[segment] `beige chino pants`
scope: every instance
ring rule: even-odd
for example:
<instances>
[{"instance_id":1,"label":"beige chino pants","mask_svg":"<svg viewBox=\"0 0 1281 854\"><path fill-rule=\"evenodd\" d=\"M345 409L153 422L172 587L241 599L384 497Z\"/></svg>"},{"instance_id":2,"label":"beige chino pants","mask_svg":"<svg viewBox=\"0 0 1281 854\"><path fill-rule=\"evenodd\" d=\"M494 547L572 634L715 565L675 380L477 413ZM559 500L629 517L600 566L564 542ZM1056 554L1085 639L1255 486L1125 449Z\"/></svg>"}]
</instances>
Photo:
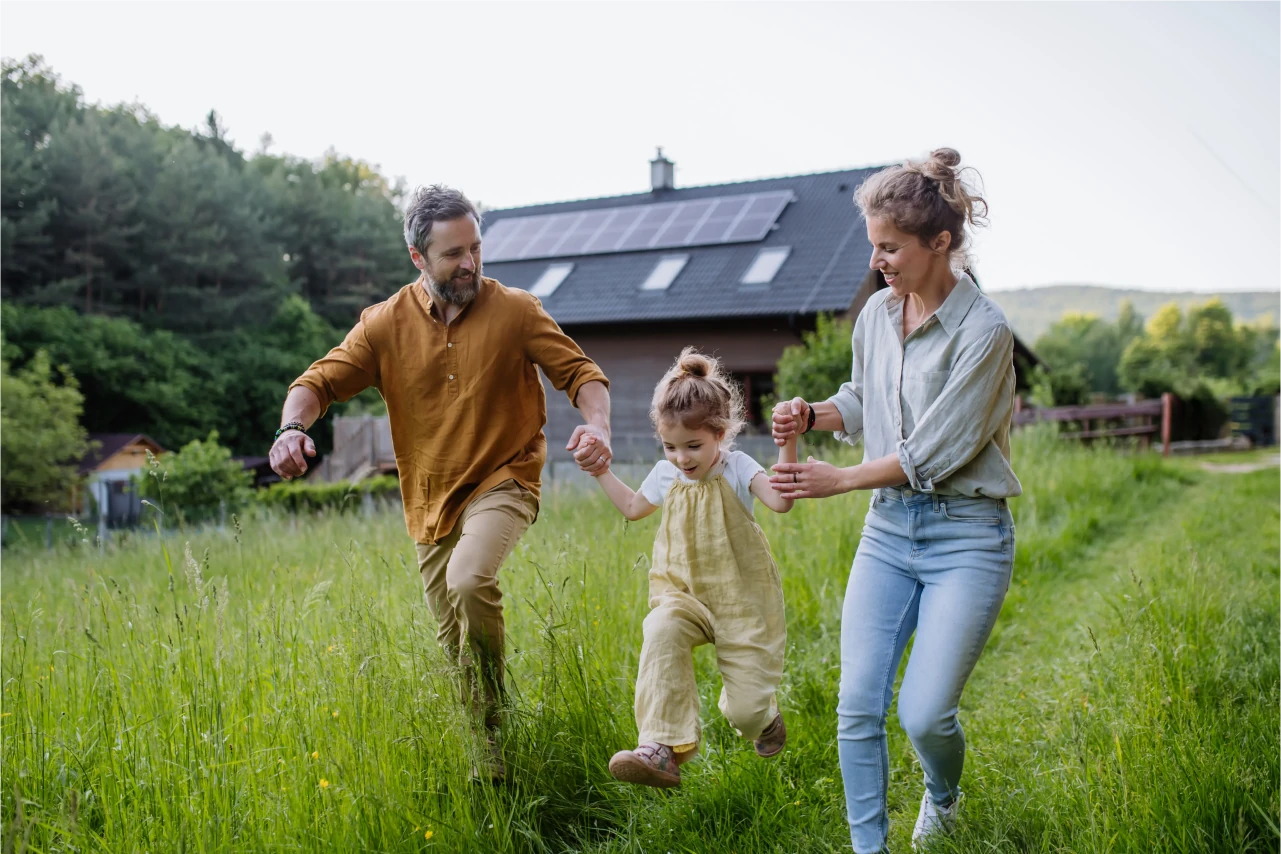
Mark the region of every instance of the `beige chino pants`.
<instances>
[{"instance_id":1,"label":"beige chino pants","mask_svg":"<svg viewBox=\"0 0 1281 854\"><path fill-rule=\"evenodd\" d=\"M438 622L438 640L448 656L460 669L464 704L489 727L498 726L503 695L504 661L504 621L498 571L525 531L534 521L538 511L538 500L514 480L507 480L473 499L449 535L437 544L417 544L417 555L427 603Z\"/></svg>"}]
</instances>

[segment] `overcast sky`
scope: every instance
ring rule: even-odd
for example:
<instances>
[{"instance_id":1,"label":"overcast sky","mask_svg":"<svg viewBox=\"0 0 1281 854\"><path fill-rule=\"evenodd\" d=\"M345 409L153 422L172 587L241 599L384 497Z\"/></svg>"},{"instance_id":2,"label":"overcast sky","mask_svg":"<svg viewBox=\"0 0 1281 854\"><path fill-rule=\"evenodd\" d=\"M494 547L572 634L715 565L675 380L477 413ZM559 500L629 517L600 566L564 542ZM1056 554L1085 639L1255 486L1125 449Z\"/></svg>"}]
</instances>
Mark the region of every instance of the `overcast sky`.
<instances>
[{"instance_id":1,"label":"overcast sky","mask_svg":"<svg viewBox=\"0 0 1281 854\"><path fill-rule=\"evenodd\" d=\"M688 186L891 163L947 144L983 174L992 224L976 241L978 275L989 289L1074 282L1177 291L1277 289L1281 280L1281 4L1275 3L414 3L4 3L0 8L0 52L9 59L37 52L93 102L141 101L165 123L194 128L215 108L238 146L251 152L269 132L274 150L316 159L331 147L415 184L448 182L493 208L648 190L648 162L658 144L676 164L677 185Z\"/></svg>"}]
</instances>

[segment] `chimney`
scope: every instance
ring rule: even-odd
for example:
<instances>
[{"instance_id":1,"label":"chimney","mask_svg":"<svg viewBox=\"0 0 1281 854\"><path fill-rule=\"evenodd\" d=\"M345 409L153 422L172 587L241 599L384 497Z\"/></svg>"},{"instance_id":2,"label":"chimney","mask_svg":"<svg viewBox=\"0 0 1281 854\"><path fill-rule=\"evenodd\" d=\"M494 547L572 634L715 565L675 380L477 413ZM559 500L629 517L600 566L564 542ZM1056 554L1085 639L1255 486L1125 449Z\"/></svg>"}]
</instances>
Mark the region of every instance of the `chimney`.
<instances>
[{"instance_id":1,"label":"chimney","mask_svg":"<svg viewBox=\"0 0 1281 854\"><path fill-rule=\"evenodd\" d=\"M651 171L651 183L653 192L670 189L674 189L674 163L663 156L662 148L658 146L656 158L650 161Z\"/></svg>"}]
</instances>

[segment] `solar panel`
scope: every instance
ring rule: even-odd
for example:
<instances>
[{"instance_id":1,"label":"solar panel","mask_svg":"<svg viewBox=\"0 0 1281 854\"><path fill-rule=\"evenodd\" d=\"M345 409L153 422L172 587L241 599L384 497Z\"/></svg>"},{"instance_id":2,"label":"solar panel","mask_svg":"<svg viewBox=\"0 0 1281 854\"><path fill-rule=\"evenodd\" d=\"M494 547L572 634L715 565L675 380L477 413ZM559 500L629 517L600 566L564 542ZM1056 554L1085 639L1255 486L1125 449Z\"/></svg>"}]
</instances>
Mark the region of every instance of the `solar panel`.
<instances>
[{"instance_id":1,"label":"solar panel","mask_svg":"<svg viewBox=\"0 0 1281 854\"><path fill-rule=\"evenodd\" d=\"M788 190L715 198L508 218L490 225L484 235L484 260L496 262L680 247L758 241L764 238L794 195Z\"/></svg>"}]
</instances>

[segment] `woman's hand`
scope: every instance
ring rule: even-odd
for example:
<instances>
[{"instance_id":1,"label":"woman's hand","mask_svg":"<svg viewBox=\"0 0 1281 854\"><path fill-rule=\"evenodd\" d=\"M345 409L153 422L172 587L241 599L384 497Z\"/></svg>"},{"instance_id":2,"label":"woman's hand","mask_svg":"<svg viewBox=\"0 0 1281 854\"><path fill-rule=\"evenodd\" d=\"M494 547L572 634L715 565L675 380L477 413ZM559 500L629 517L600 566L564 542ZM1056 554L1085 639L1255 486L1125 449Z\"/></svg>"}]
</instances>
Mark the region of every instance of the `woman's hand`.
<instances>
[{"instance_id":1,"label":"woman's hand","mask_svg":"<svg viewBox=\"0 0 1281 854\"><path fill-rule=\"evenodd\" d=\"M811 406L799 396L789 401L782 401L775 405L772 416L772 433L775 444L781 447L790 439L803 433L802 426L807 423Z\"/></svg>"},{"instance_id":2,"label":"woman's hand","mask_svg":"<svg viewBox=\"0 0 1281 854\"><path fill-rule=\"evenodd\" d=\"M790 498L820 498L846 493L850 489L846 484L846 470L823 461L818 461L810 455L806 463L775 464L772 468L774 473L770 478L770 483L775 490Z\"/></svg>"}]
</instances>

